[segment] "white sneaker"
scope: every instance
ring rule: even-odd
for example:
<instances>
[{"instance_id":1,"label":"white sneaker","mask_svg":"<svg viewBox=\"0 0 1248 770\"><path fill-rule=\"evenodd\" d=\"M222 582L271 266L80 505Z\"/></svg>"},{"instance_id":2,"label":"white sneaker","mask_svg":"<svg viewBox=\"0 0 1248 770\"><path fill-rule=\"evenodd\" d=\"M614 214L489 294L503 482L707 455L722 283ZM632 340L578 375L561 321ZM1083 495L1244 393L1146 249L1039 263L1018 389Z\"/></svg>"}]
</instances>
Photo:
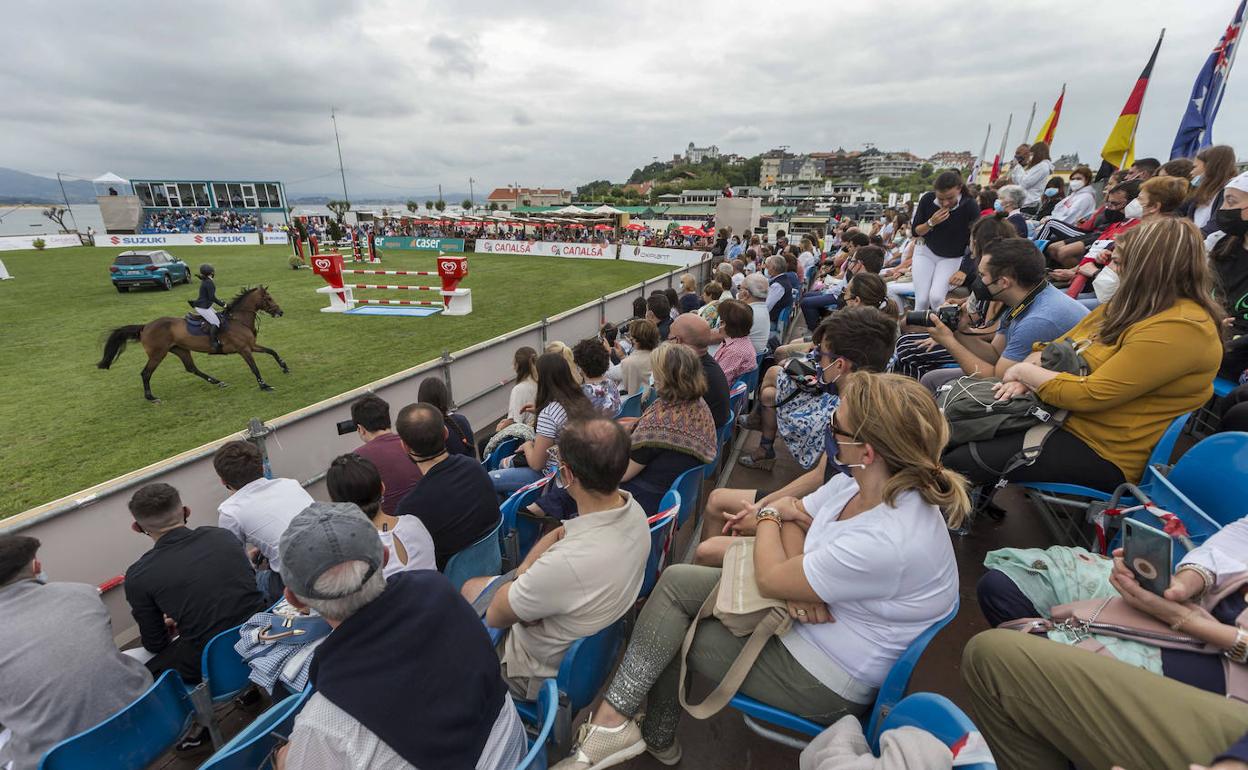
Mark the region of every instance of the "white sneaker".
<instances>
[{"instance_id":1,"label":"white sneaker","mask_svg":"<svg viewBox=\"0 0 1248 770\"><path fill-rule=\"evenodd\" d=\"M588 721L581 726L578 732L575 746L571 755L553 767L552 770L598 770L618 765L645 752L646 747L639 725L632 719L617 728L611 728L595 725Z\"/></svg>"},{"instance_id":2,"label":"white sneaker","mask_svg":"<svg viewBox=\"0 0 1248 770\"><path fill-rule=\"evenodd\" d=\"M667 766L675 766L681 761L682 755L682 750L678 740L674 740L672 744L667 748L660 751L647 746L647 750L654 759Z\"/></svg>"}]
</instances>

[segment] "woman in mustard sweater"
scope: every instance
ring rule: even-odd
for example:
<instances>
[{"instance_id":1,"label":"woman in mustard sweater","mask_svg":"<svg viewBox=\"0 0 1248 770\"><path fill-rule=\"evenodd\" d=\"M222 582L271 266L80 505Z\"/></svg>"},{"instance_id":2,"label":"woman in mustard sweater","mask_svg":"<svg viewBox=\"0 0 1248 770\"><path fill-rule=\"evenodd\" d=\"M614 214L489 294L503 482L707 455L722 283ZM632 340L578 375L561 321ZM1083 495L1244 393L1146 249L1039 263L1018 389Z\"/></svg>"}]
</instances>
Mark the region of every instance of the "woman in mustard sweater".
<instances>
[{"instance_id":1,"label":"woman in mustard sweater","mask_svg":"<svg viewBox=\"0 0 1248 770\"><path fill-rule=\"evenodd\" d=\"M1037 462L1008 474L1008 480L1070 483L1110 491L1125 481L1139 482L1149 455L1171 420L1203 405L1212 396L1212 382L1223 355L1218 326L1225 314L1213 299L1212 278L1200 233L1189 220L1164 218L1141 225L1119 239L1115 255L1120 274L1120 288L1110 301L1094 310L1064 336L1081 347L1092 372L1087 377L1049 371L1039 366L1039 351L1008 370L996 394L1000 400L1034 391L1044 403L1071 412L1063 427L1050 436ZM1022 447L1024 433L1015 433L976 443L976 452L991 467L999 468ZM981 484L998 480L973 459L968 445L947 452L944 464Z\"/></svg>"}]
</instances>

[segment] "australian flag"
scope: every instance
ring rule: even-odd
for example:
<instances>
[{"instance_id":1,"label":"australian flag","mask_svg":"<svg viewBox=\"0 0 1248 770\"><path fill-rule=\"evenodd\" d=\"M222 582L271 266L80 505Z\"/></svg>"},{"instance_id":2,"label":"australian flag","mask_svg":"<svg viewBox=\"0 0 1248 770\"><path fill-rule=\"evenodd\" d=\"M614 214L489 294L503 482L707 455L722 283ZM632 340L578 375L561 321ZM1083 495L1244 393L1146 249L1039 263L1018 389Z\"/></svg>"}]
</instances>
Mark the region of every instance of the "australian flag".
<instances>
[{"instance_id":1,"label":"australian flag","mask_svg":"<svg viewBox=\"0 0 1248 770\"><path fill-rule=\"evenodd\" d=\"M1243 29L1247 0L1241 0L1230 24L1208 58L1197 77L1184 115L1172 146L1171 158L1192 157L1201 149L1212 144L1212 127L1221 103Z\"/></svg>"}]
</instances>

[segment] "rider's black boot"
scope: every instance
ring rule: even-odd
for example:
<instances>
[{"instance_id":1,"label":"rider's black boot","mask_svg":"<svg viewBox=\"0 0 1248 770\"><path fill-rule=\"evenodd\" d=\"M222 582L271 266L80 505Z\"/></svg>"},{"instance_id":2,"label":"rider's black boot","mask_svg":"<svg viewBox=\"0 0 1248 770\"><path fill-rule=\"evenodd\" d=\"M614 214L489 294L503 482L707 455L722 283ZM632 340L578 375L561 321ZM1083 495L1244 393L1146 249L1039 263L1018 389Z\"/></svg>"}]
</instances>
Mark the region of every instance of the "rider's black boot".
<instances>
[{"instance_id":1,"label":"rider's black boot","mask_svg":"<svg viewBox=\"0 0 1248 770\"><path fill-rule=\"evenodd\" d=\"M211 348L211 353L216 354L222 353L222 345L219 338L219 332L218 327L209 325L209 332Z\"/></svg>"}]
</instances>

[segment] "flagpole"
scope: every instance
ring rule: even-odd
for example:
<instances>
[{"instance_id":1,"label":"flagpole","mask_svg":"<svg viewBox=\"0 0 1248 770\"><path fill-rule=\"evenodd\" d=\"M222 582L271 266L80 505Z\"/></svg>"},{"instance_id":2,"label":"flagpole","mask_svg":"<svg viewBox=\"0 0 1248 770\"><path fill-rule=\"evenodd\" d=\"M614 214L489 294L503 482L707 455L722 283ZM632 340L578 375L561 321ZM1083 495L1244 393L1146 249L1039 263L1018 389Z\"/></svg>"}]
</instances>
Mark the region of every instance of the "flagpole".
<instances>
[{"instance_id":1,"label":"flagpole","mask_svg":"<svg viewBox=\"0 0 1248 770\"><path fill-rule=\"evenodd\" d=\"M1136 119L1132 126L1131 135L1121 158L1118 168L1122 169L1128 156L1133 152L1134 142L1142 114L1143 105L1147 97L1147 87L1141 97L1141 102L1136 114ZM1166 29L1162 28L1155 50L1155 53L1159 52L1160 47L1164 39Z\"/></svg>"},{"instance_id":2,"label":"flagpole","mask_svg":"<svg viewBox=\"0 0 1248 770\"><path fill-rule=\"evenodd\" d=\"M1024 142L1030 143L1029 139L1031 136L1031 130L1033 125L1037 102L1033 101L1030 114L1024 134Z\"/></svg>"},{"instance_id":3,"label":"flagpole","mask_svg":"<svg viewBox=\"0 0 1248 770\"><path fill-rule=\"evenodd\" d=\"M1000 149L998 156L1004 161L1008 139L1008 135L1012 126L1012 113L1010 113L1006 128L1002 138Z\"/></svg>"},{"instance_id":4,"label":"flagpole","mask_svg":"<svg viewBox=\"0 0 1248 770\"><path fill-rule=\"evenodd\" d=\"M985 158L992 126L991 122L989 122L982 147L973 169L974 175L971 181L973 183L978 184L978 179L980 175L982 165Z\"/></svg>"}]
</instances>

